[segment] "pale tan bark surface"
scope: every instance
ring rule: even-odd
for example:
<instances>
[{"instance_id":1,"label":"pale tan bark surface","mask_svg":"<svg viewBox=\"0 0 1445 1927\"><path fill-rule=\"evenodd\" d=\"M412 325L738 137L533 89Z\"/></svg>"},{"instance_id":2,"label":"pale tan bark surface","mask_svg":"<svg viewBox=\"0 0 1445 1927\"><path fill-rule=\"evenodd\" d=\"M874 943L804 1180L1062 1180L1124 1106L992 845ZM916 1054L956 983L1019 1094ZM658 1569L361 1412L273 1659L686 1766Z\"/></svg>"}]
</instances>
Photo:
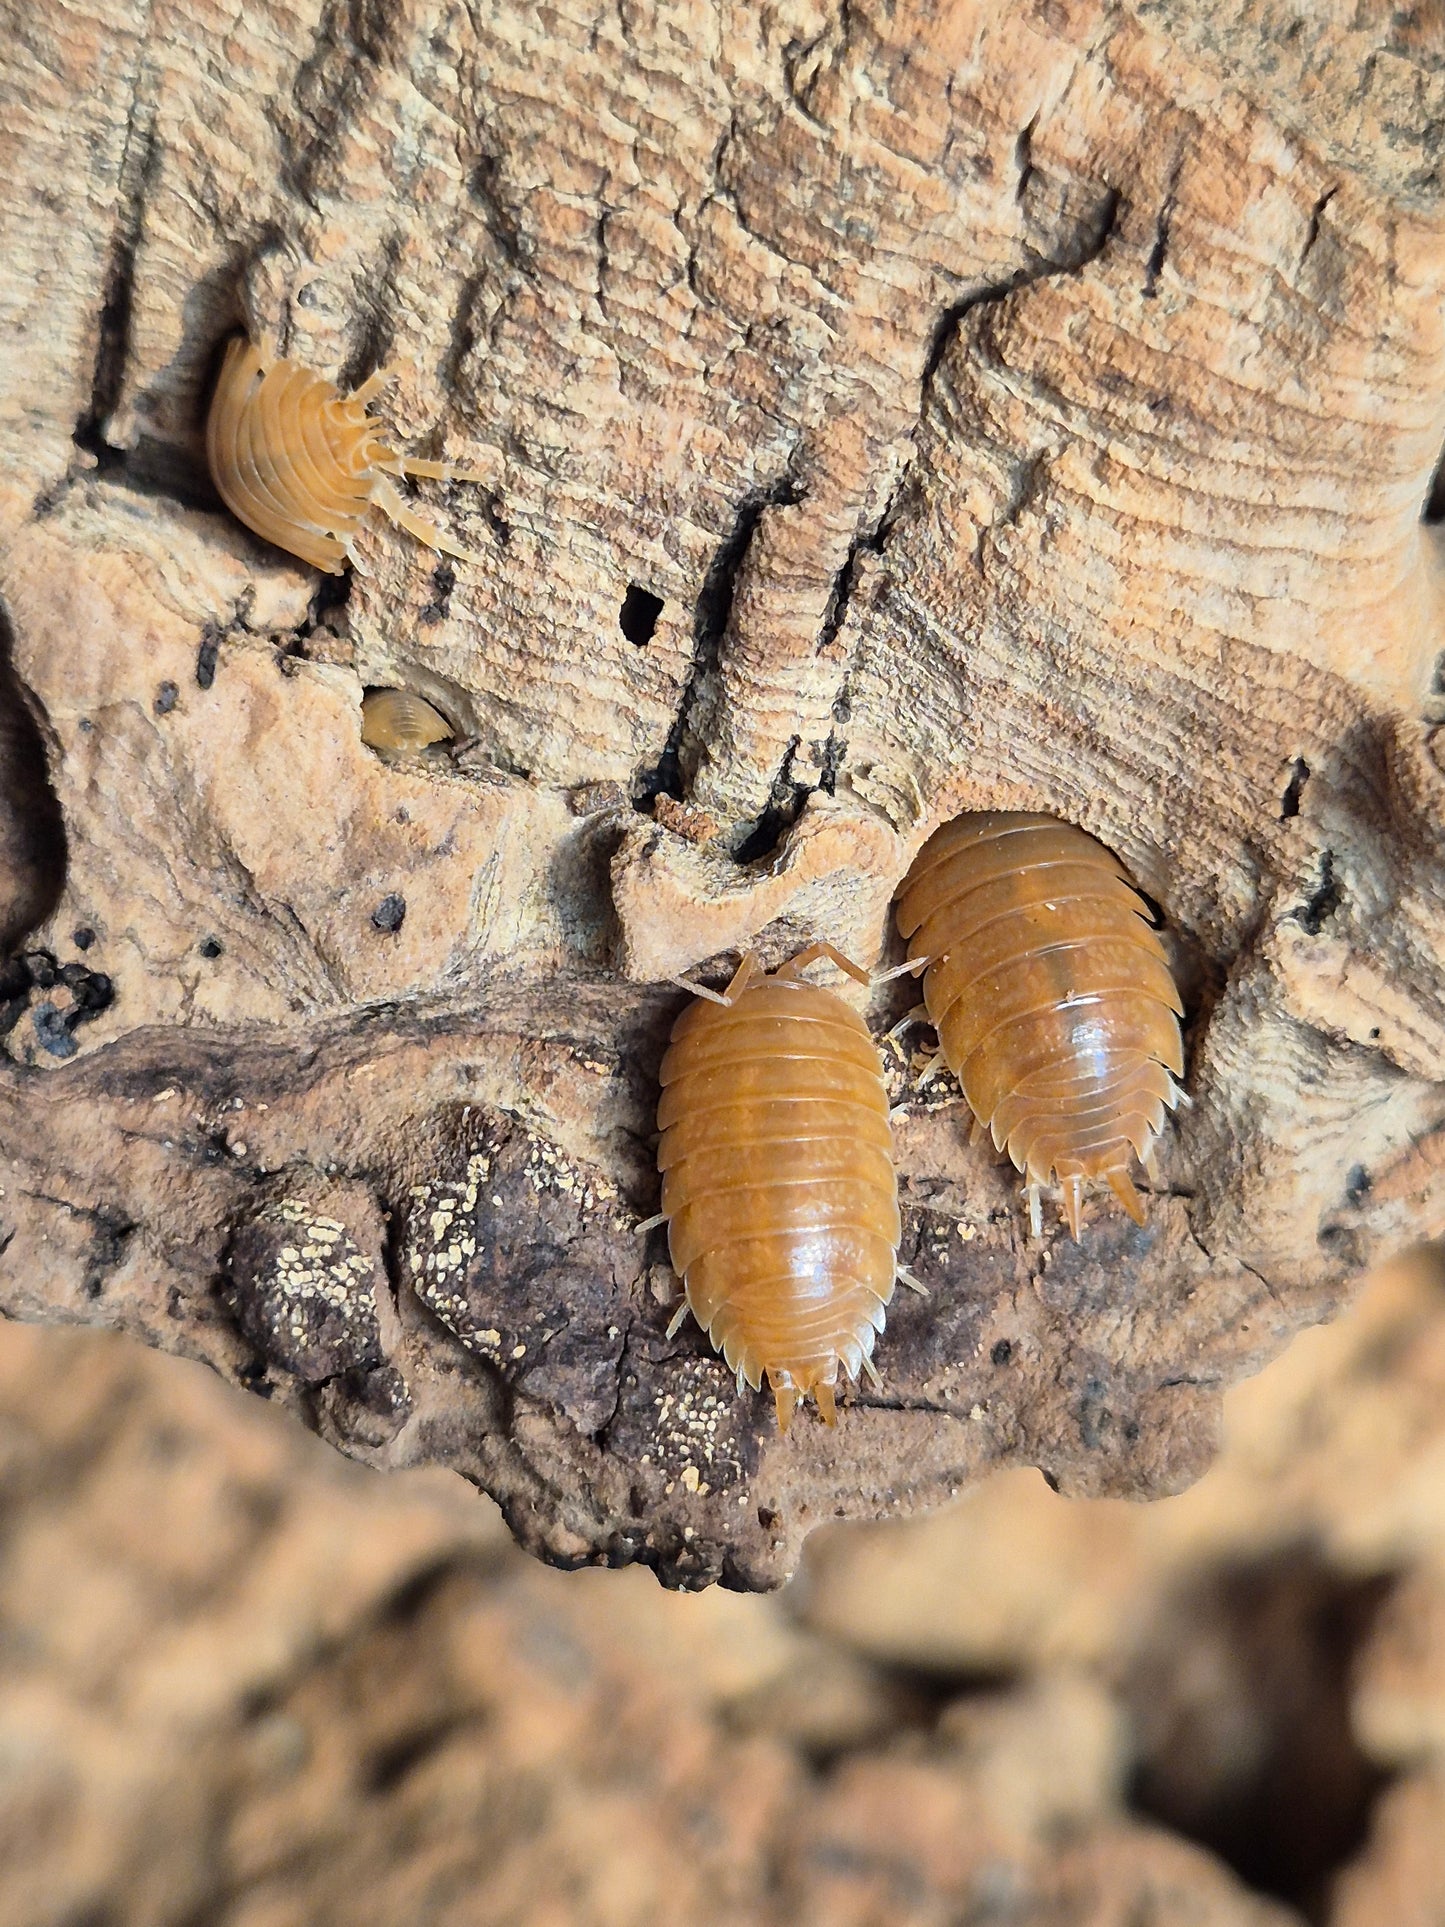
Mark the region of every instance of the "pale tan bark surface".
<instances>
[{"instance_id":1,"label":"pale tan bark surface","mask_svg":"<svg viewBox=\"0 0 1445 1927\"><path fill-rule=\"evenodd\" d=\"M1442 535L1422 518L1445 433L1445 26L1438 9L1074 4L495 9L422 0L221 10L185 0L13 12L7 47L0 489L8 650L0 922L44 960L7 980L0 1303L15 1316L110 1323L269 1389L350 1450L392 1466L440 1459L496 1492L525 1541L554 1558L644 1558L682 1581L775 1582L817 1519L925 1505L1001 1462L1037 1463L1071 1490L1161 1493L1208 1462L1219 1389L1336 1305L1365 1260L1445 1224L1445 877L1438 657L1445 644ZM890 1314L881 1392L782 1443L692 1330L668 1342L662 1252L631 1229L656 1207L648 1137L675 973L756 940L771 959L820 934L872 961L909 856L939 820L981 805L1051 810L1105 839L1159 904L1188 1004L1188 1111L1168 1138L1145 1232L1096 1210L1081 1242L1026 1240L1011 1176L965 1146L958 1095L899 1082L907 1257L934 1295ZM217 345L243 319L344 384L395 363L383 410L404 447L481 467L494 484L422 493L484 562L451 570L377 520L344 602L225 517L206 480L199 433ZM398 768L360 743L362 689L412 687L456 723L465 752ZM288 1198L343 1256L301 1305L272 1235ZM642 645L618 620L631 585L663 604Z\"/></svg>"},{"instance_id":2,"label":"pale tan bark surface","mask_svg":"<svg viewBox=\"0 0 1445 1927\"><path fill-rule=\"evenodd\" d=\"M202 1370L94 1331L0 1327L0 1917L16 1927L187 1927L517 1927L957 1927L961 1921L1040 1927L1423 1927L1439 1920L1445 1787L1445 1282L1438 1257L1379 1275L1345 1318L1312 1332L1227 1399L1221 1459L1190 1492L1158 1505L1061 1498L1017 1467L928 1518L819 1534L796 1583L769 1597L664 1594L644 1571L555 1573L516 1552L496 1511L437 1468L373 1477Z\"/></svg>"}]
</instances>

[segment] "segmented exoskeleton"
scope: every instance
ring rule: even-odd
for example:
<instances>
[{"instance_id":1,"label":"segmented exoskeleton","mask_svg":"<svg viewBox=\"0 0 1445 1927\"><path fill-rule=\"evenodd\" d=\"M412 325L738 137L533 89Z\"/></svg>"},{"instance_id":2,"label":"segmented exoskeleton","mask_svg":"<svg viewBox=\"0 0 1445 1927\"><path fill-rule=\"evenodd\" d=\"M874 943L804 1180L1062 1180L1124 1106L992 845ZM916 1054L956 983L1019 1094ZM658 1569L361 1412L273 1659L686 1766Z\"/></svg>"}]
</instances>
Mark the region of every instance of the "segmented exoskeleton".
<instances>
[{"instance_id":1,"label":"segmented exoskeleton","mask_svg":"<svg viewBox=\"0 0 1445 1927\"><path fill-rule=\"evenodd\" d=\"M444 716L430 703L411 692L397 689L380 688L367 691L362 699L362 742L385 755L398 756L417 755L434 744L454 739L455 732Z\"/></svg>"},{"instance_id":2,"label":"segmented exoskeleton","mask_svg":"<svg viewBox=\"0 0 1445 1927\"><path fill-rule=\"evenodd\" d=\"M1168 1110L1180 1100L1183 1065L1180 1001L1164 951L1141 898L1118 859L1088 833L1051 817L1021 812L964 815L940 828L919 852L897 901L897 923L915 959L928 959L923 1003L938 1031L942 1056L959 1080L976 1120L1024 1173L1033 1230L1040 1229L1040 1188L1057 1177L1070 1230L1077 1238L1085 1184L1102 1179L1134 1219L1144 1223L1143 1205L1129 1173L1131 1158L1147 1158Z\"/></svg>"},{"instance_id":3,"label":"segmented exoskeleton","mask_svg":"<svg viewBox=\"0 0 1445 1927\"><path fill-rule=\"evenodd\" d=\"M390 377L381 371L347 397L334 384L296 361L269 356L243 336L228 343L208 417L207 452L213 480L226 505L253 532L321 570L340 574L348 560L354 561L353 542L370 507L375 504L392 522L432 549L464 561L482 560L409 508L391 479L408 476L481 482L486 476L442 462L401 457L388 444L366 407Z\"/></svg>"},{"instance_id":4,"label":"segmented exoskeleton","mask_svg":"<svg viewBox=\"0 0 1445 1927\"><path fill-rule=\"evenodd\" d=\"M769 976L749 954L722 995L704 991L679 1015L661 1070L659 1163L671 1258L687 1294L672 1329L691 1311L744 1385L770 1384L783 1431L799 1401L812 1394L825 1421L833 1423L839 1374L876 1376L871 1357L897 1279L914 1282L897 1264L900 1225L887 1096L879 1053L860 1017L843 1000L799 974L823 954L863 982L869 977L827 945L816 943Z\"/></svg>"}]
</instances>

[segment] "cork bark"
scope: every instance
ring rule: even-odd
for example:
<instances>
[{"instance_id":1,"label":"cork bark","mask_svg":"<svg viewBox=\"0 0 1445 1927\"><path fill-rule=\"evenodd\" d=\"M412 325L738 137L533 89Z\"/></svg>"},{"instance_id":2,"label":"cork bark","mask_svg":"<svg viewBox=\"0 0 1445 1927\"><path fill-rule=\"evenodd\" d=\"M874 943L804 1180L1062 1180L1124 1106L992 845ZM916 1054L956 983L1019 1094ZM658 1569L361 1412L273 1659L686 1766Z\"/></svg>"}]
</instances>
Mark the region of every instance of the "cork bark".
<instances>
[{"instance_id":1,"label":"cork bark","mask_svg":"<svg viewBox=\"0 0 1445 1927\"><path fill-rule=\"evenodd\" d=\"M0 932L13 954L0 979L0 1308L13 1317L107 1324L211 1362L377 1465L451 1464L497 1495L522 1541L554 1561L645 1559L673 1583L776 1584L815 1522L927 1506L999 1463L1037 1463L1068 1491L1174 1491L1209 1462L1221 1389L1340 1305L1364 1264L1445 1227L1445 499L1445 16L1438 3L1295 13L1268 0L734 5L333 0L221 10L202 0L82 0L11 13L6 41L0 443ZM914 850L941 820L983 806L1052 811L1109 843L1156 905L1186 999L1189 1108L1167 1134L1144 1230L1096 1207L1077 1247L1054 1221L1031 1242L1012 1174L969 1147L958 1089L894 1064L907 1260L933 1295L891 1308L878 1390L783 1440L692 1328L665 1337L675 1286L653 1233L656 1071L685 970L715 977L748 945L773 962L820 935L869 963L898 955L887 908ZM482 470L487 484L420 485L417 502L482 557L453 567L375 519L347 580L319 579L230 520L205 473L204 410L220 344L243 325L347 387L391 365L382 411L401 447ZM361 743L363 690L419 692L454 724L453 743L398 763ZM880 1034L912 999L895 985L867 1000Z\"/></svg>"}]
</instances>

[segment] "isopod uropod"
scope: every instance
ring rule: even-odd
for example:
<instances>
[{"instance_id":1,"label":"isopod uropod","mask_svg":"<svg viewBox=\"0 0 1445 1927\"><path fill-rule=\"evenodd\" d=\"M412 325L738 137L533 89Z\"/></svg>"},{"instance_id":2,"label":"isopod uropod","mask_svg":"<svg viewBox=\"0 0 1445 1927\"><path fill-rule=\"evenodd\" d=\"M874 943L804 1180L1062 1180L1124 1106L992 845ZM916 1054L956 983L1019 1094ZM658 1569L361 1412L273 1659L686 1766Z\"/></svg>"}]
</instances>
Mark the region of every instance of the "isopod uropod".
<instances>
[{"instance_id":1,"label":"isopod uropod","mask_svg":"<svg viewBox=\"0 0 1445 1927\"><path fill-rule=\"evenodd\" d=\"M1057 1175L1071 1232L1077 1238L1084 1185L1102 1179L1137 1223L1144 1223L1143 1204L1128 1172L1132 1154L1145 1159L1182 1091L1182 1006L1162 946L1128 873L1110 851L1081 829L1047 816L1025 812L965 814L937 830L918 854L899 896L896 921L914 959L930 958L924 982L924 1005L939 1034L941 1054L959 1080L976 1120L975 1135L987 1128L1025 1176L1032 1228L1040 1230L1040 1188Z\"/></svg>"},{"instance_id":2,"label":"isopod uropod","mask_svg":"<svg viewBox=\"0 0 1445 1927\"><path fill-rule=\"evenodd\" d=\"M812 1394L825 1421L834 1423L838 1374L876 1376L871 1354L897 1279L914 1282L896 1263L901 1231L887 1097L879 1053L860 1017L839 997L800 976L806 965L825 954L864 983L869 977L825 944L814 944L769 977L749 954L722 996L705 992L679 1015L662 1065L658 1160L671 1258L686 1292L672 1329L691 1311L739 1379L757 1390L766 1374L784 1432L799 1401Z\"/></svg>"},{"instance_id":3,"label":"isopod uropod","mask_svg":"<svg viewBox=\"0 0 1445 1927\"><path fill-rule=\"evenodd\" d=\"M341 574L368 508L375 504L390 520L430 548L465 561L482 560L409 508L390 478L408 476L467 481L486 481L483 475L441 462L400 457L386 442L366 407L389 377L380 371L349 396L342 396L334 384L294 360L268 356L243 336L229 342L208 415L207 450L212 478L227 507L253 532L323 571Z\"/></svg>"}]
</instances>

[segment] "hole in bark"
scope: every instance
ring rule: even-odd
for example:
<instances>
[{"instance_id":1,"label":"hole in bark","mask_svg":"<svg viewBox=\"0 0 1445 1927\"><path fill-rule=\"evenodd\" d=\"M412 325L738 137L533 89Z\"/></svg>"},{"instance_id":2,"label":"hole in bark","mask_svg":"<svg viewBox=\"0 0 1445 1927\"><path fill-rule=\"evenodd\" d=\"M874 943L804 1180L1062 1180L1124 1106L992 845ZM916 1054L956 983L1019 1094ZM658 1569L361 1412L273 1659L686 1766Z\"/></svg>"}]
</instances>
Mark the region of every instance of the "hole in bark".
<instances>
[{"instance_id":1,"label":"hole in bark","mask_svg":"<svg viewBox=\"0 0 1445 1927\"><path fill-rule=\"evenodd\" d=\"M154 712L158 715L168 715L177 705L179 698L178 686L174 681L164 680L158 686L153 705Z\"/></svg>"},{"instance_id":2,"label":"hole in bark","mask_svg":"<svg viewBox=\"0 0 1445 1927\"><path fill-rule=\"evenodd\" d=\"M1250 1886L1291 1902L1311 1920L1322 1920L1331 1874L1364 1842L1371 1808L1386 1779L1359 1751L1350 1722L1350 1674L1356 1655L1393 1583L1387 1578L1347 1579L1328 1569L1313 1549L1301 1548L1211 1576L1192 1594L1180 1598L1126 1683L1140 1761L1132 1794L1135 1808L1219 1854Z\"/></svg>"},{"instance_id":3,"label":"hole in bark","mask_svg":"<svg viewBox=\"0 0 1445 1927\"><path fill-rule=\"evenodd\" d=\"M1303 758L1296 758L1293 763L1289 780L1281 801L1280 820L1288 820L1298 817L1302 793L1310 775L1309 766Z\"/></svg>"},{"instance_id":4,"label":"hole in bark","mask_svg":"<svg viewBox=\"0 0 1445 1927\"><path fill-rule=\"evenodd\" d=\"M651 640L664 605L664 600L635 584L629 585L620 611L619 622L623 635L637 647L644 647Z\"/></svg>"},{"instance_id":5,"label":"hole in bark","mask_svg":"<svg viewBox=\"0 0 1445 1927\"><path fill-rule=\"evenodd\" d=\"M42 736L13 665L12 635L5 612L0 606L0 954L9 949L52 914L63 888L66 868L66 839L59 803L50 782Z\"/></svg>"},{"instance_id":6,"label":"hole in bark","mask_svg":"<svg viewBox=\"0 0 1445 1927\"><path fill-rule=\"evenodd\" d=\"M199 946L199 952L202 957L208 960L214 960L222 955L224 947L220 940L213 936L207 936Z\"/></svg>"},{"instance_id":7,"label":"hole in bark","mask_svg":"<svg viewBox=\"0 0 1445 1927\"><path fill-rule=\"evenodd\" d=\"M997 1341L992 1348L990 1356L992 1364L996 1367L1006 1366L1011 1360L1013 1355L1012 1343L1007 1337Z\"/></svg>"},{"instance_id":8,"label":"hole in bark","mask_svg":"<svg viewBox=\"0 0 1445 1927\"><path fill-rule=\"evenodd\" d=\"M778 774L774 780L766 807L750 827L734 851L735 861L741 865L759 862L773 854L785 833L796 821L810 793L810 786L793 781L792 770L802 740L795 735L790 741Z\"/></svg>"},{"instance_id":9,"label":"hole in bark","mask_svg":"<svg viewBox=\"0 0 1445 1927\"><path fill-rule=\"evenodd\" d=\"M406 912L405 900L401 895L393 893L383 898L372 914L371 920L374 927L384 933L395 933L401 928Z\"/></svg>"}]
</instances>

